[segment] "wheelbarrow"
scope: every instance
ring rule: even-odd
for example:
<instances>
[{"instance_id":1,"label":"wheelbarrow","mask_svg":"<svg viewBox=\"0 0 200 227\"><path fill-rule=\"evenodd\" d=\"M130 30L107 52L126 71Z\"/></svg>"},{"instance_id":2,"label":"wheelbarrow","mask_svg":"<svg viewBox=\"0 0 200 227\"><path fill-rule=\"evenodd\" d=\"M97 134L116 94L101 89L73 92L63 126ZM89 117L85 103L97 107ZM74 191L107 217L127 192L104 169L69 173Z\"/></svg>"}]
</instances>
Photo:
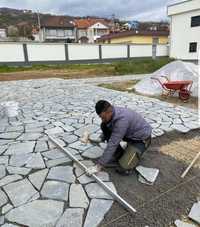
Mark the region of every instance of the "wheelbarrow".
<instances>
[{"instance_id":1,"label":"wheelbarrow","mask_svg":"<svg viewBox=\"0 0 200 227\"><path fill-rule=\"evenodd\" d=\"M192 80L185 80L175 81L171 81L165 76L160 76L166 79L165 83L164 81L163 83L159 78L153 77L151 77L151 79L156 80L162 87L167 93L166 94L167 96L172 95L174 95L177 91L180 99L184 101L188 100L190 98L191 90L191 89L193 82Z\"/></svg>"}]
</instances>

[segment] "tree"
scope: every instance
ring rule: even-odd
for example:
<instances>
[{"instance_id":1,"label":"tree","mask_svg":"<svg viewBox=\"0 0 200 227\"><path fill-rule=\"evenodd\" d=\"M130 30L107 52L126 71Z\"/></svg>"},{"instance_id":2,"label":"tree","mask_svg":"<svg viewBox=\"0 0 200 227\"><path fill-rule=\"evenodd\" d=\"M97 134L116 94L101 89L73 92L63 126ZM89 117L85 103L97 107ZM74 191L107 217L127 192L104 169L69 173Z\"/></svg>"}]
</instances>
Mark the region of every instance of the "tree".
<instances>
[{"instance_id":1,"label":"tree","mask_svg":"<svg viewBox=\"0 0 200 227\"><path fill-rule=\"evenodd\" d=\"M9 37L12 37L13 41L16 41L19 36L19 31L17 27L11 25L10 27L9 25L7 32Z\"/></svg>"}]
</instances>

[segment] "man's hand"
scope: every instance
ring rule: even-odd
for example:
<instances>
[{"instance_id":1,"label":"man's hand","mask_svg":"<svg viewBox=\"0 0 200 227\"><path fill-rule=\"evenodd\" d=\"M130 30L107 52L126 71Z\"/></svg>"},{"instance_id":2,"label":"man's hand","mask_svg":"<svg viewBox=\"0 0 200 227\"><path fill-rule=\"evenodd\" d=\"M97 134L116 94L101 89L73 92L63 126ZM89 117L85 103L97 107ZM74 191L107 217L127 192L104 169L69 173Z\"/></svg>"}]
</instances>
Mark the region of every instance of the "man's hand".
<instances>
[{"instance_id":1,"label":"man's hand","mask_svg":"<svg viewBox=\"0 0 200 227\"><path fill-rule=\"evenodd\" d=\"M100 172L102 168L101 165L98 164L94 166L88 168L86 172L87 175L90 176L93 174Z\"/></svg>"}]
</instances>

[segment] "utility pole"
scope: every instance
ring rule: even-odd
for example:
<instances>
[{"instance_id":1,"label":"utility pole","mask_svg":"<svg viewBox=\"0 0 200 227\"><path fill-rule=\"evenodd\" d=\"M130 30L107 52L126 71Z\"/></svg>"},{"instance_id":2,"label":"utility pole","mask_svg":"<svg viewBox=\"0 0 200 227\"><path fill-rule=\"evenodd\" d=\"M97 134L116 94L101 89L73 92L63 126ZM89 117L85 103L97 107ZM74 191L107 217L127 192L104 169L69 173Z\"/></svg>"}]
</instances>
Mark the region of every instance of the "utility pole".
<instances>
[{"instance_id":1,"label":"utility pole","mask_svg":"<svg viewBox=\"0 0 200 227\"><path fill-rule=\"evenodd\" d=\"M41 43L41 27L40 16L39 11L38 9L37 14L38 27L39 31L39 40Z\"/></svg>"}]
</instances>

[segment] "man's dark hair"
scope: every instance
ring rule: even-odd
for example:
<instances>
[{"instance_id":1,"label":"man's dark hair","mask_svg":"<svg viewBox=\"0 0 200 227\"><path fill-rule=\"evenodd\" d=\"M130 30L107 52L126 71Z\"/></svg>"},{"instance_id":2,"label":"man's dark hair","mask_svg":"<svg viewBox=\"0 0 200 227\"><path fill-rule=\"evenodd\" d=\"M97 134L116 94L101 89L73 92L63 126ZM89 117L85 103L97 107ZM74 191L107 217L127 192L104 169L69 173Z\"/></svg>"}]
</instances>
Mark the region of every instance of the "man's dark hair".
<instances>
[{"instance_id":1,"label":"man's dark hair","mask_svg":"<svg viewBox=\"0 0 200 227\"><path fill-rule=\"evenodd\" d=\"M108 101L104 100L100 100L96 103L95 108L96 112L99 116L102 112L105 112L110 106L111 108L111 105Z\"/></svg>"}]
</instances>

